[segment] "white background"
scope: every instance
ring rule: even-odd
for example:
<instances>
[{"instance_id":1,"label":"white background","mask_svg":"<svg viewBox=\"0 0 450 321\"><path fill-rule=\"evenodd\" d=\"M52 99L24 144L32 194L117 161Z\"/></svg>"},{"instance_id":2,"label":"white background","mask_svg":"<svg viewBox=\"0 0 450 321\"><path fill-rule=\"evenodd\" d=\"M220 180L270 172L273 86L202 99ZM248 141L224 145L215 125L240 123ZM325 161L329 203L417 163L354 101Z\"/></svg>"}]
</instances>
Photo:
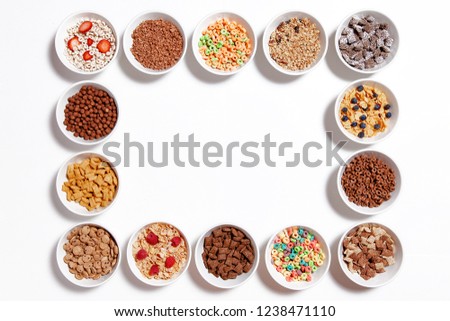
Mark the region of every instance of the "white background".
<instances>
[{"instance_id":1,"label":"white background","mask_svg":"<svg viewBox=\"0 0 450 321\"><path fill-rule=\"evenodd\" d=\"M120 0L100 1L18 1L1 1L0 76L1 136L0 299L133 300L274 300L292 303L302 300L397 300L450 299L450 282L448 244L449 214L448 205L449 179L447 141L450 115L448 101L448 79L444 78L448 69L448 26L442 5L433 0L423 3L377 0L372 7L388 14L396 23L401 36L400 51L391 66L372 77L389 85L399 98L401 112L400 121L392 137L374 147L393 157L401 168L403 184L400 198L393 210L370 218L349 211L341 201L336 190L337 163L330 167L269 168L262 164L256 168L178 168L173 165L162 169L138 167L135 162L130 168L120 167L121 193L114 207L106 213L90 220L112 230L123 252L132 233L144 224L159 220L171 222L182 229L193 246L201 234L213 225L223 222L235 223L249 230L262 249L270 236L280 228L295 224L309 225L320 231L329 243L334 255L340 235L351 226L369 220L375 220L395 230L402 241L405 253L403 266L396 280L385 287L369 290L359 288L347 280L333 257L330 270L321 283L305 292L286 291L274 284L262 264L253 278L243 286L229 291L214 290L201 279L193 264L182 278L171 286L157 289L143 285L133 276L124 259L117 274L106 284L94 289L82 289L69 284L60 274L55 261L55 247L60 234L82 220L65 210L56 197L55 175L64 160L83 149L70 143L60 132L55 121L55 104L62 91L74 82L86 79L65 69L56 56L53 41L58 25L67 15L80 10L98 11L112 21L121 36L132 17L145 10L159 10L174 15L190 36L197 22L210 12L223 9L237 12L247 18L259 36L273 15L286 10L303 10L316 16L328 32L330 46L324 62L310 74L296 78L283 76L271 68L259 47L254 61L240 73L230 78L216 78L206 73L194 60L190 46L184 59L175 70L162 77L150 77L139 73L127 62L121 48L117 60L106 70L93 78L110 87L120 100L120 124L110 141L123 142L123 132L130 132L132 140L161 142L170 141L177 132L184 138L192 132L203 143L214 140L227 144L232 141L261 141L268 132L276 142L293 141L298 148L312 139L325 145L325 131L334 131L336 139L343 138L338 134L332 111L336 97L346 84L361 77L341 64L334 49L334 31L342 19L367 4L360 1L196 1ZM348 144L341 153L344 158L363 146ZM101 151L100 145L92 150Z\"/></svg>"}]
</instances>

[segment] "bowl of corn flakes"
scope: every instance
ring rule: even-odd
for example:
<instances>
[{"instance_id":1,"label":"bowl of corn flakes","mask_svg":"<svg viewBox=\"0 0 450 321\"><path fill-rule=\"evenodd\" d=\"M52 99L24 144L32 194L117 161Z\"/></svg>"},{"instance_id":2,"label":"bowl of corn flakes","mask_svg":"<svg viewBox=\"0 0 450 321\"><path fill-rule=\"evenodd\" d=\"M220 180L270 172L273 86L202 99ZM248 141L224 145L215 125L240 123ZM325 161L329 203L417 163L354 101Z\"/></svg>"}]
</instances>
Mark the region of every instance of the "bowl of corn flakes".
<instances>
[{"instance_id":1,"label":"bowl of corn flakes","mask_svg":"<svg viewBox=\"0 0 450 321\"><path fill-rule=\"evenodd\" d=\"M130 269L137 279L146 284L153 286L165 286L177 281L187 269L189 265L191 257L191 250L190 245L187 239L180 229L171 224L163 222L155 222L147 224L136 231L131 237L128 244L127 253L127 260Z\"/></svg>"},{"instance_id":2,"label":"bowl of corn flakes","mask_svg":"<svg viewBox=\"0 0 450 321\"><path fill-rule=\"evenodd\" d=\"M382 83L371 79L361 79L351 83L344 88L337 98L335 104L335 117L338 127L346 138L357 143L364 144L373 144L382 141L391 135L398 121L399 115L399 105L396 97L389 87Z\"/></svg>"}]
</instances>

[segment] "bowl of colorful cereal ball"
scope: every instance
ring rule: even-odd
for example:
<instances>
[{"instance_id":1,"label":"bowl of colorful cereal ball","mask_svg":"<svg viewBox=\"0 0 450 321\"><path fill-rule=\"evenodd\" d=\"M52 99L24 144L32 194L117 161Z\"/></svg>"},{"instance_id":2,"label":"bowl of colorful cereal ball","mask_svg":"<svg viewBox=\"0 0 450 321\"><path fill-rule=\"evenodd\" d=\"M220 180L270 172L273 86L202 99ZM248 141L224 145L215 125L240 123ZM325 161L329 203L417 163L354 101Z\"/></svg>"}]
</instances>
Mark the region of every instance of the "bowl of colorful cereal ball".
<instances>
[{"instance_id":1,"label":"bowl of colorful cereal ball","mask_svg":"<svg viewBox=\"0 0 450 321\"><path fill-rule=\"evenodd\" d=\"M128 25L124 33L123 40L123 44L125 55L130 63L138 70L144 73L154 75L160 75L171 71L183 58L186 51L186 37L183 29L179 22L174 18L167 14L159 12L144 12L135 17Z\"/></svg>"},{"instance_id":2,"label":"bowl of colorful cereal ball","mask_svg":"<svg viewBox=\"0 0 450 321\"><path fill-rule=\"evenodd\" d=\"M363 150L356 153L349 157L345 165L340 167L337 177L338 192L346 205L353 210L361 214L372 215L381 213L391 208L395 203L400 193L401 185L401 177L399 169L394 161L386 155L378 151L370 150Z\"/></svg>"},{"instance_id":3,"label":"bowl of colorful cereal ball","mask_svg":"<svg viewBox=\"0 0 450 321\"><path fill-rule=\"evenodd\" d=\"M210 229L200 237L196 245L195 261L198 272L206 282L213 286L224 289L230 289L241 285L248 281L255 273L259 262L259 253L258 248L254 240L247 231L242 228L235 225L227 224L223 224Z\"/></svg>"},{"instance_id":4,"label":"bowl of colorful cereal ball","mask_svg":"<svg viewBox=\"0 0 450 321\"><path fill-rule=\"evenodd\" d=\"M362 79L351 83L345 87L336 100L335 107L335 117L338 127L347 138L357 143L364 144L373 144L382 141L391 135L397 123L399 116L399 108L397 100L393 92L385 85L377 81L366 79Z\"/></svg>"},{"instance_id":5,"label":"bowl of colorful cereal ball","mask_svg":"<svg viewBox=\"0 0 450 321\"><path fill-rule=\"evenodd\" d=\"M65 161L58 172L56 180L56 188L59 199L66 208L73 213L82 216L91 217L99 215L111 208L117 198L119 190L119 178L117 170L111 162L103 155L89 152L83 152L75 155Z\"/></svg>"},{"instance_id":6,"label":"bowl of colorful cereal ball","mask_svg":"<svg viewBox=\"0 0 450 321\"><path fill-rule=\"evenodd\" d=\"M373 288L385 285L390 282L397 276L403 261L403 251L401 242L395 233L387 227L378 223L363 223L351 228L343 234L339 242L337 254L340 266L345 275L353 282L363 287Z\"/></svg>"},{"instance_id":7,"label":"bowl of colorful cereal ball","mask_svg":"<svg viewBox=\"0 0 450 321\"><path fill-rule=\"evenodd\" d=\"M341 61L350 69L357 72L367 74L373 73L381 70L391 63L396 55L399 45L399 34L395 25L391 19L384 14L376 11L368 10L353 13L344 19L337 29L335 39L336 51Z\"/></svg>"},{"instance_id":8,"label":"bowl of colorful cereal ball","mask_svg":"<svg viewBox=\"0 0 450 321\"><path fill-rule=\"evenodd\" d=\"M58 101L56 109L56 120L59 127L64 136L76 144L85 145L94 145L99 144L107 140L113 133L117 126L119 115L119 107L117 99L109 88L97 82L91 81L81 81L72 85L63 92Z\"/></svg>"},{"instance_id":9,"label":"bowl of colorful cereal ball","mask_svg":"<svg viewBox=\"0 0 450 321\"><path fill-rule=\"evenodd\" d=\"M232 75L243 69L253 59L257 45L257 40L254 32L249 23L243 18L235 13L225 12L218 12L209 15L199 22L193 34L192 42L193 52L196 59L200 65L208 71L217 75Z\"/></svg>"},{"instance_id":10,"label":"bowl of colorful cereal ball","mask_svg":"<svg viewBox=\"0 0 450 321\"><path fill-rule=\"evenodd\" d=\"M265 261L267 269L272 278L279 284L287 289L296 290L303 290L315 285L319 282L328 271L330 264L330 250L324 238L317 232L309 227L301 226L290 226L276 233L270 238L266 248Z\"/></svg>"},{"instance_id":11,"label":"bowl of colorful cereal ball","mask_svg":"<svg viewBox=\"0 0 450 321\"><path fill-rule=\"evenodd\" d=\"M133 274L141 281L146 284L153 286L164 286L172 283L179 279L182 274L186 271L191 259L191 249L187 239L180 229L171 224L163 222L156 222L145 225L132 235L129 241L127 251L127 259L129 267Z\"/></svg>"},{"instance_id":12,"label":"bowl of colorful cereal ball","mask_svg":"<svg viewBox=\"0 0 450 321\"><path fill-rule=\"evenodd\" d=\"M119 43L116 31L110 21L98 14L93 12L78 12L71 15L64 20L59 27L55 37L55 46L57 54L62 63L70 70L80 74L94 74L103 70L110 65L117 55Z\"/></svg>"},{"instance_id":13,"label":"bowl of colorful cereal ball","mask_svg":"<svg viewBox=\"0 0 450 321\"><path fill-rule=\"evenodd\" d=\"M117 243L114 237L109 230L99 225L90 223L80 223L66 231L59 240L56 251L57 264L61 272L67 280L76 285L89 288L99 286L108 281L116 272L121 260L121 254Z\"/></svg>"},{"instance_id":14,"label":"bowl of colorful cereal ball","mask_svg":"<svg viewBox=\"0 0 450 321\"><path fill-rule=\"evenodd\" d=\"M314 69L323 59L327 51L328 43L328 37L323 27L317 19L309 14L298 11L290 11L273 18L266 28L263 35L263 48L265 56L271 65L277 70L288 75L302 75Z\"/></svg>"}]
</instances>

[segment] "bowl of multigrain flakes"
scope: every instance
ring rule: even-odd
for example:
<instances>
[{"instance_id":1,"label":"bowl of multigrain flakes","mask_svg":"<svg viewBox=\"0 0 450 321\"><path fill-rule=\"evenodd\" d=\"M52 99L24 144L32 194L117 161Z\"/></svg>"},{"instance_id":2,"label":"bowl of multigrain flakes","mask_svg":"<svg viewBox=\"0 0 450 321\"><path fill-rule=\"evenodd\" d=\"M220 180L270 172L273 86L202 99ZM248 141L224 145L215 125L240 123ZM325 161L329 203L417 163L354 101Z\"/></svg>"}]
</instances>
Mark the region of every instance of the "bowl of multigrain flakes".
<instances>
[{"instance_id":1,"label":"bowl of multigrain flakes","mask_svg":"<svg viewBox=\"0 0 450 321\"><path fill-rule=\"evenodd\" d=\"M98 13L84 11L86 12L77 12L70 15L60 24L55 37L55 46L56 52L62 64L70 70L79 74L88 75L99 73L111 64L117 55L119 44L119 39L115 30L110 21Z\"/></svg>"},{"instance_id":2,"label":"bowl of multigrain flakes","mask_svg":"<svg viewBox=\"0 0 450 321\"><path fill-rule=\"evenodd\" d=\"M133 274L141 281L146 284L153 286L166 286L178 280L182 274L186 271L189 265L191 257L191 250L190 245L187 239L180 229L171 224L163 222L156 222L144 225L132 235L129 241L127 251L127 259L129 267Z\"/></svg>"},{"instance_id":3,"label":"bowl of multigrain flakes","mask_svg":"<svg viewBox=\"0 0 450 321\"><path fill-rule=\"evenodd\" d=\"M289 11L281 14L272 19L267 26L263 35L263 51L268 61L274 68L282 73L295 76L304 74L312 70L319 65L325 56L328 46L328 37L323 27L317 19L311 15L307 13L299 11Z\"/></svg>"}]
</instances>

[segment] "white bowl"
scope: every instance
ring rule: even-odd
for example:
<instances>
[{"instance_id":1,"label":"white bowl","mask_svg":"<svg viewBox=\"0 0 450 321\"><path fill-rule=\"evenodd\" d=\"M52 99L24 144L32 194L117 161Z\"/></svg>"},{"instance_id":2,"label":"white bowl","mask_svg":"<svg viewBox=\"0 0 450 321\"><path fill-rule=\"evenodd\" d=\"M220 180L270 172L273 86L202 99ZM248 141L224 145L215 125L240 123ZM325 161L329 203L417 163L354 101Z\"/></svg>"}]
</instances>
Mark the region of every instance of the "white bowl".
<instances>
[{"instance_id":1,"label":"white bowl","mask_svg":"<svg viewBox=\"0 0 450 321\"><path fill-rule=\"evenodd\" d=\"M304 226L300 225L289 226L292 227L298 227L307 230L314 235L321 245L322 250L325 255L325 261L323 266L319 267L316 272L312 276L312 281L308 282L305 281L299 282L294 281L290 282L286 281L285 277L281 273L277 271L273 264L271 254L273 242L279 232L290 227L287 227L274 234L269 240L266 247L265 252L265 261L266 267L271 277L281 286L291 290L304 290L314 286L322 280L324 276L328 271L330 266L331 260L331 256L329 247L327 243L323 237L315 230L309 227Z\"/></svg>"},{"instance_id":2,"label":"white bowl","mask_svg":"<svg viewBox=\"0 0 450 321\"><path fill-rule=\"evenodd\" d=\"M56 110L56 119L58 126L65 137L77 144L88 146L96 145L102 143L108 139L114 132L118 125L120 113L119 112L119 104L116 97L108 88L101 84L97 82L93 81L81 81L72 85L66 89L60 97L57 103ZM114 99L116 105L117 111L117 119L116 123L114 127L109 134L99 139L87 140L81 137L75 137L73 132L68 131L64 125L65 117L65 108L68 103L68 99L72 96L76 94L84 86L93 86L107 92L110 97Z\"/></svg>"},{"instance_id":3,"label":"white bowl","mask_svg":"<svg viewBox=\"0 0 450 321\"><path fill-rule=\"evenodd\" d=\"M337 29L335 37L335 45L337 54L344 65L350 69L356 72L364 74L372 74L379 71L384 68L392 62L397 53L399 46L400 41L399 37L399 33L397 28L393 21L386 15L380 12L372 10L362 10L354 13L346 17L340 24ZM389 28L390 36L395 40L391 48L390 47L391 51L388 57L384 62L380 64L375 66L374 68L361 70L350 65L345 61L341 54L341 51L339 47L339 39L344 28L347 27L349 22L353 16L363 17L367 15L371 15L378 21L382 23L389 23Z\"/></svg>"},{"instance_id":4,"label":"white bowl","mask_svg":"<svg viewBox=\"0 0 450 321\"><path fill-rule=\"evenodd\" d=\"M335 104L335 119L337 123L337 126L341 131L348 139L352 141L360 144L367 145L377 143L382 141L391 135L398 121L399 117L399 107L398 102L396 97L389 87L378 81L370 79L361 79L353 82L346 86L341 92L337 98ZM378 89L382 91L386 96L388 102L391 106L391 110L392 116L389 120L389 124L385 130L372 137L366 137L360 138L354 135L348 131L342 126L341 122L340 109L340 105L346 93L359 85L365 85L373 87Z\"/></svg>"},{"instance_id":5,"label":"white bowl","mask_svg":"<svg viewBox=\"0 0 450 321\"><path fill-rule=\"evenodd\" d=\"M95 12L87 11L81 11L72 14L65 18L58 28L55 38L55 47L57 55L64 66L70 70L76 73L84 75L93 75L98 73L104 70L112 64L117 55L119 48L120 44L120 40L116 31L112 23L107 19L101 15ZM98 70L94 71L84 71L77 68L66 58L65 53L65 40L64 40L67 36L67 30L77 23L80 18L88 18L100 20L104 21L111 29L114 35L115 39L115 51L112 58L110 62L102 68Z\"/></svg>"},{"instance_id":6,"label":"white bowl","mask_svg":"<svg viewBox=\"0 0 450 321\"><path fill-rule=\"evenodd\" d=\"M113 275L115 274L121 261L121 251L116 239L109 229L106 228L97 224L87 222L83 222L76 225L72 227L63 234L59 240L57 246L56 250L56 254L57 264L61 272L67 280L76 285L81 287L90 288L99 286L110 280ZM69 272L69 267L64 261L64 256L67 254L63 247L67 240L67 236L72 230L76 228L84 225L95 226L93 227L101 228L108 232L115 242L119 249L119 253L117 259L116 265L113 267L111 272L107 275L103 276L96 280L90 279L84 279L80 280L76 279L74 275Z\"/></svg>"},{"instance_id":7,"label":"white bowl","mask_svg":"<svg viewBox=\"0 0 450 321\"><path fill-rule=\"evenodd\" d=\"M246 230L238 226L231 224L221 224L211 228L201 236L198 240L196 244L195 253L195 263L198 271L204 280L211 285L218 288L225 289L229 289L234 288L243 284L249 280L254 274L256 272L259 261L259 252L258 247L253 238ZM203 250L203 246L205 237L211 235L212 231L216 229L222 227L233 227L242 231L251 242L251 246L252 246L254 250L254 254L255 258L251 269L249 272L238 275L236 279L232 279L224 280L219 277L216 278L213 274L209 273L207 269L204 265L202 257Z\"/></svg>"},{"instance_id":8,"label":"white bowl","mask_svg":"<svg viewBox=\"0 0 450 321\"><path fill-rule=\"evenodd\" d=\"M105 212L111 208L115 202L118 196L120 184L120 180L118 172L115 166L103 155L95 153L89 152L81 152L71 157L63 163L59 170L57 174L56 183L56 191L59 198L63 205L70 211L75 214L86 217L92 217L97 216ZM89 157L98 157L109 164L114 171L117 177L118 181L118 185L116 189L116 194L110 204L106 207L101 207L92 211L89 211L84 207L74 201L68 201L66 197L66 193L62 191L63 184L67 181L66 174L69 164L80 162Z\"/></svg>"},{"instance_id":9,"label":"white bowl","mask_svg":"<svg viewBox=\"0 0 450 321\"><path fill-rule=\"evenodd\" d=\"M145 225L135 232L130 238L127 248L127 261L130 269L137 279L146 284L157 287L164 286L171 284L178 280L181 276L187 270L191 260L191 248L187 238L179 228L171 224L164 222L153 222ZM187 260L183 268L169 280L162 280L150 279L144 276L140 271L136 265L136 263L132 253L133 249L133 244L137 238L138 234L149 226L156 223L160 223L167 224L171 225L178 230L186 245L187 251L188 253Z\"/></svg>"},{"instance_id":10,"label":"white bowl","mask_svg":"<svg viewBox=\"0 0 450 321\"><path fill-rule=\"evenodd\" d=\"M177 66L184 57L187 47L186 35L180 23L171 16L165 13L157 12L143 12L131 20L131 21L126 28L123 37L123 47L126 57L133 67L142 72L147 74L154 75L161 75L166 73L170 71ZM169 68L162 70L155 70L142 66L141 63L136 60L131 51L133 43L132 35L134 30L139 26L139 24L147 20L157 20L160 19L173 23L177 27L181 34L183 38L183 49L182 54L180 58L176 64Z\"/></svg>"},{"instance_id":11,"label":"white bowl","mask_svg":"<svg viewBox=\"0 0 450 321\"><path fill-rule=\"evenodd\" d=\"M281 14L273 18L269 23L265 29L263 36L263 49L265 56L268 61L275 69L284 74L289 75L296 76L304 74L312 70L318 66L322 61L326 54L328 47L328 38L327 34L325 30L321 24L316 18L309 14L304 12L298 11L289 11ZM278 26L281 22L286 21L294 17L301 18L308 18L314 23L315 23L320 32L320 41L321 49L319 54L316 60L309 68L302 70L292 71L282 67L275 61L274 61L270 55L269 46L269 40L272 33Z\"/></svg>"},{"instance_id":12,"label":"white bowl","mask_svg":"<svg viewBox=\"0 0 450 321\"><path fill-rule=\"evenodd\" d=\"M368 215L372 215L379 214L386 211L391 208L397 200L400 193L401 187L401 174L399 169L395 162L388 156L378 151L372 150L363 150L357 152L352 155L346 160L346 164L348 164L356 157L363 154L375 155L378 158L384 161L394 172L396 177L395 180L396 184L395 191L391 193L391 197L388 201L384 201L380 206L371 208L357 205L354 203L349 201L347 196L342 186L341 182L342 176L345 170L346 165L340 167L337 176L337 186L339 194L346 205L351 209L361 214Z\"/></svg>"},{"instance_id":13,"label":"white bowl","mask_svg":"<svg viewBox=\"0 0 450 321\"><path fill-rule=\"evenodd\" d=\"M396 234L392 230L385 226L381 224L373 222L367 222L354 226L345 232L342 236L339 242L337 251L337 255L340 267L346 276L352 281L360 286L369 288L373 288L385 285L392 281L397 275L401 267L403 259L403 249L400 240ZM385 267L385 272L376 275L375 277L368 280L364 280L358 273L352 273L348 268L347 264L344 260L343 249L343 242L345 237L350 233L358 228L361 224L375 224L379 226L385 230L391 236L394 241L395 245L395 251L394 256L395 260L395 264Z\"/></svg>"},{"instance_id":14,"label":"white bowl","mask_svg":"<svg viewBox=\"0 0 450 321\"><path fill-rule=\"evenodd\" d=\"M192 45L193 53L198 63L206 70L216 75L223 76L232 75L240 71L248 65L252 60L255 55L257 48L257 38L252 28L248 22L241 16L231 12L215 12L203 18L197 25L193 33L192 40ZM223 71L212 68L207 65L204 61L198 49L198 43L203 31L207 29L208 26L216 21L222 18L227 18L231 21L235 21L240 24L246 29L248 36L251 41L252 45L252 52L247 62L238 68L231 71Z\"/></svg>"}]
</instances>

